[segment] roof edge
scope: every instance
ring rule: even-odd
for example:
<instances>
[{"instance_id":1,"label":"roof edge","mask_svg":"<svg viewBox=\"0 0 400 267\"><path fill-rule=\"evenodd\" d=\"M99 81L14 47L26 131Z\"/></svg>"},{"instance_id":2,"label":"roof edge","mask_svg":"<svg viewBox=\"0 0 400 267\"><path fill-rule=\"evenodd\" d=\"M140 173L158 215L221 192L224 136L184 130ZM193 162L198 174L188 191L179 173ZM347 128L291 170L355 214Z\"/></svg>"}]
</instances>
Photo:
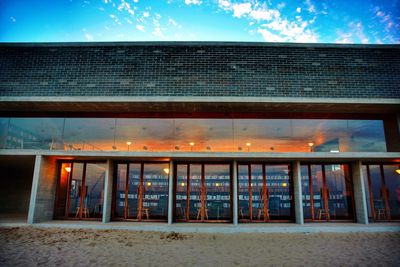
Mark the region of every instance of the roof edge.
<instances>
[{"instance_id":1,"label":"roof edge","mask_svg":"<svg viewBox=\"0 0 400 267\"><path fill-rule=\"evenodd\" d=\"M216 41L198 41L194 42L186 41L161 41L157 42L153 41L140 41L136 42L1 42L0 47L96 47L105 46L109 47L126 46L158 46L162 47L185 46L191 46L195 47L202 46L236 46L259 47L288 47L317 48L381 48L400 49L400 44L347 44L325 43L290 43L268 42L238 42L224 41L220 42Z\"/></svg>"}]
</instances>

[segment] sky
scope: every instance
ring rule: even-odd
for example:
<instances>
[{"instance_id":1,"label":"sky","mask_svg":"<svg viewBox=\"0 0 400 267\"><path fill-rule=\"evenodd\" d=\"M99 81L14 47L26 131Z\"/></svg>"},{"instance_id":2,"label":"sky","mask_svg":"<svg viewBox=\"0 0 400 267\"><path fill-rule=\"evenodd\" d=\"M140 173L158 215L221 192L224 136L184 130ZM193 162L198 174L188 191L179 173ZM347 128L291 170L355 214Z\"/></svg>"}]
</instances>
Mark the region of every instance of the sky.
<instances>
[{"instance_id":1,"label":"sky","mask_svg":"<svg viewBox=\"0 0 400 267\"><path fill-rule=\"evenodd\" d=\"M400 0L278 0L165 0L0 0L0 42L78 42L113 41L244 41L248 42L343 43L388 44L400 44Z\"/></svg>"}]
</instances>

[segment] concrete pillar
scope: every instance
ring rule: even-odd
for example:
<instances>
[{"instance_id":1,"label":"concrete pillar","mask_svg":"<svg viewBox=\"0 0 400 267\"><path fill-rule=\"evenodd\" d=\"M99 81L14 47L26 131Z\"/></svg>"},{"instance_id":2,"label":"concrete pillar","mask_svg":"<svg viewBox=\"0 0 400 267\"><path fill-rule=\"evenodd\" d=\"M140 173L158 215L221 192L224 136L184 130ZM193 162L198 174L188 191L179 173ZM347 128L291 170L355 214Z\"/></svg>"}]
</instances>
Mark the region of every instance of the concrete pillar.
<instances>
[{"instance_id":1,"label":"concrete pillar","mask_svg":"<svg viewBox=\"0 0 400 267\"><path fill-rule=\"evenodd\" d=\"M364 183L363 178L362 165L361 161L357 161L352 163L352 174L354 190L355 207L356 215L356 219L358 223L367 224L368 224L368 215L366 199L366 192Z\"/></svg>"},{"instance_id":2,"label":"concrete pillar","mask_svg":"<svg viewBox=\"0 0 400 267\"><path fill-rule=\"evenodd\" d=\"M174 171L174 167L173 162L171 159L169 166L169 184L168 203L168 224L171 225L173 221L173 208L174 210L173 204L174 194L173 196L174 181L173 177Z\"/></svg>"},{"instance_id":3,"label":"concrete pillar","mask_svg":"<svg viewBox=\"0 0 400 267\"><path fill-rule=\"evenodd\" d=\"M233 174L232 172L233 179L232 184L233 182L233 187L232 185L233 191L233 195L232 193L233 201L233 223L234 225L238 225L238 178L237 165L237 161L233 161Z\"/></svg>"},{"instance_id":4,"label":"concrete pillar","mask_svg":"<svg viewBox=\"0 0 400 267\"><path fill-rule=\"evenodd\" d=\"M292 163L293 165L293 171L294 195L295 215L295 220L297 224L304 224L303 208L302 193L301 172L301 170L300 161L296 161Z\"/></svg>"},{"instance_id":5,"label":"concrete pillar","mask_svg":"<svg viewBox=\"0 0 400 267\"><path fill-rule=\"evenodd\" d=\"M28 223L31 224L40 222L45 221L52 220L54 215L54 207L56 191L57 181L57 168L56 159L52 157L45 157L41 155L36 155L35 162L31 194L28 215Z\"/></svg>"},{"instance_id":6,"label":"concrete pillar","mask_svg":"<svg viewBox=\"0 0 400 267\"><path fill-rule=\"evenodd\" d=\"M105 179L104 186L103 213L102 222L105 223L110 222L112 214L111 215L112 205L112 200L113 180L113 163L111 160L107 160L106 165Z\"/></svg>"}]
</instances>

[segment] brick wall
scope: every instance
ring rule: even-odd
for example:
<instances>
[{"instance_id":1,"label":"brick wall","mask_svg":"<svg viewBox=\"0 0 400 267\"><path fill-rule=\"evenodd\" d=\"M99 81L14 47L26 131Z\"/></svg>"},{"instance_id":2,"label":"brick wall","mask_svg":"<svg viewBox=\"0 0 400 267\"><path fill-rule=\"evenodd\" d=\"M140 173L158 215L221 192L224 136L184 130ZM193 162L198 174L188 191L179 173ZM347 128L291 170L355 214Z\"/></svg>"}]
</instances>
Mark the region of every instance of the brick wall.
<instances>
[{"instance_id":1,"label":"brick wall","mask_svg":"<svg viewBox=\"0 0 400 267\"><path fill-rule=\"evenodd\" d=\"M238 44L198 43L169 43L100 44L46 44L30 45L16 44L0 44L0 96L241 96L264 97L388 98L400 98L400 46L376 46L302 45Z\"/></svg>"}]
</instances>

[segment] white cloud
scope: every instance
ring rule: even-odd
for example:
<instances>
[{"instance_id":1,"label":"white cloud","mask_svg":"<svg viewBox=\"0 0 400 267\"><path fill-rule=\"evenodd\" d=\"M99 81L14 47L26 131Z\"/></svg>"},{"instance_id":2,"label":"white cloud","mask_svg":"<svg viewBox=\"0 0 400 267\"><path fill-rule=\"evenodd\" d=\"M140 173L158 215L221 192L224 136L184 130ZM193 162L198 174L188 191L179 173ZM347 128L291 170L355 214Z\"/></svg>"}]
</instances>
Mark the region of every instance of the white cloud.
<instances>
[{"instance_id":1,"label":"white cloud","mask_svg":"<svg viewBox=\"0 0 400 267\"><path fill-rule=\"evenodd\" d=\"M188 5L194 4L195 5L199 5L203 2L200 0L185 0L185 4Z\"/></svg>"},{"instance_id":2,"label":"white cloud","mask_svg":"<svg viewBox=\"0 0 400 267\"><path fill-rule=\"evenodd\" d=\"M301 8L299 6L296 10L296 12L300 13L301 12Z\"/></svg>"},{"instance_id":3,"label":"white cloud","mask_svg":"<svg viewBox=\"0 0 400 267\"><path fill-rule=\"evenodd\" d=\"M225 10L229 10L231 7L232 3L228 0L219 0L218 3L219 7Z\"/></svg>"},{"instance_id":4,"label":"white cloud","mask_svg":"<svg viewBox=\"0 0 400 267\"><path fill-rule=\"evenodd\" d=\"M353 41L351 37L352 37L352 34L350 33L338 33L338 37L339 36L335 41L335 43L353 43Z\"/></svg>"},{"instance_id":5,"label":"white cloud","mask_svg":"<svg viewBox=\"0 0 400 267\"><path fill-rule=\"evenodd\" d=\"M93 41L94 38L92 37L94 36L88 33L86 33L85 36L86 40L91 41Z\"/></svg>"},{"instance_id":6,"label":"white cloud","mask_svg":"<svg viewBox=\"0 0 400 267\"><path fill-rule=\"evenodd\" d=\"M160 27L155 27L152 33L152 35L154 35L156 37L161 38L165 38L165 37Z\"/></svg>"},{"instance_id":7,"label":"white cloud","mask_svg":"<svg viewBox=\"0 0 400 267\"><path fill-rule=\"evenodd\" d=\"M234 14L233 12L233 16L235 17L237 17L239 18L251 12L252 11L251 4L252 3L244 3L242 4L235 4L232 6Z\"/></svg>"},{"instance_id":8,"label":"white cloud","mask_svg":"<svg viewBox=\"0 0 400 267\"><path fill-rule=\"evenodd\" d=\"M312 0L306 0L305 3L307 6L307 10L311 13L316 13L316 9L314 5L311 1Z\"/></svg>"},{"instance_id":9,"label":"white cloud","mask_svg":"<svg viewBox=\"0 0 400 267\"><path fill-rule=\"evenodd\" d=\"M150 16L149 12L143 12L143 17L147 17L146 18Z\"/></svg>"},{"instance_id":10,"label":"white cloud","mask_svg":"<svg viewBox=\"0 0 400 267\"><path fill-rule=\"evenodd\" d=\"M271 20L275 17L276 18L280 17L280 13L278 10L274 10L265 8L263 8L256 10L252 10L250 13L250 17L256 20L267 20L267 21Z\"/></svg>"},{"instance_id":11,"label":"white cloud","mask_svg":"<svg viewBox=\"0 0 400 267\"><path fill-rule=\"evenodd\" d=\"M11 16L10 19L14 24L16 22L16 18Z\"/></svg>"},{"instance_id":12,"label":"white cloud","mask_svg":"<svg viewBox=\"0 0 400 267\"><path fill-rule=\"evenodd\" d=\"M170 18L169 17L168 24L166 25L171 26L177 27L178 25L178 24L174 19Z\"/></svg>"},{"instance_id":13,"label":"white cloud","mask_svg":"<svg viewBox=\"0 0 400 267\"><path fill-rule=\"evenodd\" d=\"M265 29L258 29L258 31L257 32L261 34L264 40L268 42L285 42L286 40L286 39L276 34L274 34L269 31Z\"/></svg>"},{"instance_id":14,"label":"white cloud","mask_svg":"<svg viewBox=\"0 0 400 267\"><path fill-rule=\"evenodd\" d=\"M145 27L142 25L138 25L140 24L136 25L136 29L138 29L140 31L145 32Z\"/></svg>"}]
</instances>

